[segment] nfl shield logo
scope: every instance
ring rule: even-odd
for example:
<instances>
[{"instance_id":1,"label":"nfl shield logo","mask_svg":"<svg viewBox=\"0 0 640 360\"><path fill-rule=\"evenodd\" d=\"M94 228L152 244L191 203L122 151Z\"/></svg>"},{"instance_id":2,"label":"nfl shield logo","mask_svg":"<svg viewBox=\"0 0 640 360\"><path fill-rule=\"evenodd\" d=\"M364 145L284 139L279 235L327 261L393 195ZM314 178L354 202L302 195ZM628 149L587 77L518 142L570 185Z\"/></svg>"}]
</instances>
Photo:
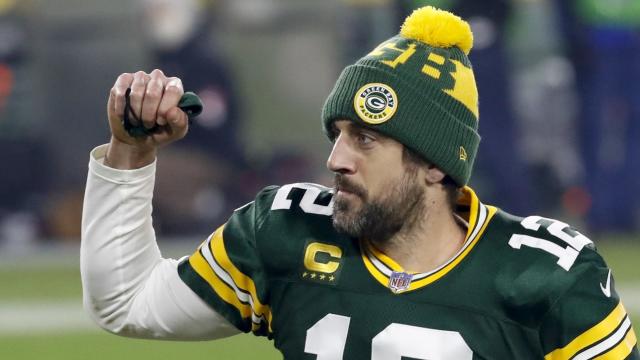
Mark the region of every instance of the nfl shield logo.
<instances>
[{"instance_id":1,"label":"nfl shield logo","mask_svg":"<svg viewBox=\"0 0 640 360\"><path fill-rule=\"evenodd\" d=\"M402 272L397 272L393 271L390 277L388 286L393 293L399 293L407 290L411 282L413 275L408 273Z\"/></svg>"}]
</instances>

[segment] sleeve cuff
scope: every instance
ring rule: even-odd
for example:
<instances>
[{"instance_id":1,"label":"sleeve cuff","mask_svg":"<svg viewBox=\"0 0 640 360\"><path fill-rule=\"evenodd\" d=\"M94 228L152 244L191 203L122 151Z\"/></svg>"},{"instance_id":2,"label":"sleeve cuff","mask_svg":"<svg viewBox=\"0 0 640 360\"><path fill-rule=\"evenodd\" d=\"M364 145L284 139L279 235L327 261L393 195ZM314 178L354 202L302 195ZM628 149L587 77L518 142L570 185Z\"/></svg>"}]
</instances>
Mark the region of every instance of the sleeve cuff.
<instances>
[{"instance_id":1,"label":"sleeve cuff","mask_svg":"<svg viewBox=\"0 0 640 360\"><path fill-rule=\"evenodd\" d=\"M94 174L110 182L121 184L127 184L142 181L150 177L155 177L156 165L157 160L150 164L141 168L136 169L124 170L112 168L104 164L104 159L109 144L104 144L93 149L90 154L89 171Z\"/></svg>"}]
</instances>

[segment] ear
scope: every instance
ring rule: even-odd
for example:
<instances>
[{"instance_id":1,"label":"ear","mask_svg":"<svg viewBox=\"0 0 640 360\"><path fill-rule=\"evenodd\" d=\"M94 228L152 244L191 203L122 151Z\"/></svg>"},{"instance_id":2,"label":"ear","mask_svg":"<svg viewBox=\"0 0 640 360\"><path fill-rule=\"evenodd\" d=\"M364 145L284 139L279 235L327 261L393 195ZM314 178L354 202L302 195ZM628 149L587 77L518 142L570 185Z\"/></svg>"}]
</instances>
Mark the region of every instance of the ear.
<instances>
[{"instance_id":1,"label":"ear","mask_svg":"<svg viewBox=\"0 0 640 360\"><path fill-rule=\"evenodd\" d=\"M442 182L446 175L444 172L434 165L433 164L429 164L425 170L425 179L428 184L431 185Z\"/></svg>"}]
</instances>

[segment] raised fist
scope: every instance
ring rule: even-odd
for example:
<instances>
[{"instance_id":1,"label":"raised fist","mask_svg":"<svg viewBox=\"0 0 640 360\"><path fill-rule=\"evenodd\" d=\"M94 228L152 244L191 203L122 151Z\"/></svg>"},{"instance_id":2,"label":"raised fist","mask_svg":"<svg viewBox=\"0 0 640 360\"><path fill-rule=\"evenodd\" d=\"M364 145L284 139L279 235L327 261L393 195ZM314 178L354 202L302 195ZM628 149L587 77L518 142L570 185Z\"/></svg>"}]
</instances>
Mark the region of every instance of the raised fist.
<instances>
[{"instance_id":1,"label":"raised fist","mask_svg":"<svg viewBox=\"0 0 640 360\"><path fill-rule=\"evenodd\" d=\"M108 117L112 136L109 150L105 161L108 165L119 168L133 168L143 166L155 160L156 149L161 146L183 138L188 130L188 116L177 106L184 92L182 83L179 78L165 76L163 72L157 69L148 74L142 71L134 73L125 73L120 75L111 90L108 102ZM157 126L156 130L147 136L141 137L132 137L124 128L122 122L126 105L125 93L130 87L130 107L134 116L129 115L130 119L140 119L145 127L149 129Z\"/></svg>"}]
</instances>

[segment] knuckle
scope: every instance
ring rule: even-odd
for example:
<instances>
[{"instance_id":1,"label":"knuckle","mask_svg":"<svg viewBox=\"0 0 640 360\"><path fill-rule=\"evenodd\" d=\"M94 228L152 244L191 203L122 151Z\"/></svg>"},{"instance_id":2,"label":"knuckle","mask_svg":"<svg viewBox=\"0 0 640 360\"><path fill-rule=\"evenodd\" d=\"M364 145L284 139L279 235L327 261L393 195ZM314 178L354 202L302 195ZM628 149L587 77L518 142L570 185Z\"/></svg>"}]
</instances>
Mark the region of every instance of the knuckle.
<instances>
[{"instance_id":1,"label":"knuckle","mask_svg":"<svg viewBox=\"0 0 640 360\"><path fill-rule=\"evenodd\" d=\"M138 87L132 87L131 93L130 94L130 98L133 100L139 101L140 100L144 97L144 88Z\"/></svg>"},{"instance_id":2,"label":"knuckle","mask_svg":"<svg viewBox=\"0 0 640 360\"><path fill-rule=\"evenodd\" d=\"M182 95L184 91L183 90L181 85L173 82L169 82L166 87L165 92L175 95Z\"/></svg>"},{"instance_id":3,"label":"knuckle","mask_svg":"<svg viewBox=\"0 0 640 360\"><path fill-rule=\"evenodd\" d=\"M136 89L144 89L146 86L144 79L139 78L135 78L132 82L129 87L131 87L133 92Z\"/></svg>"},{"instance_id":4,"label":"knuckle","mask_svg":"<svg viewBox=\"0 0 640 360\"><path fill-rule=\"evenodd\" d=\"M162 95L162 92L157 89L147 89L147 91L145 97L145 103L147 99L148 100L158 102L160 99Z\"/></svg>"},{"instance_id":5,"label":"knuckle","mask_svg":"<svg viewBox=\"0 0 640 360\"><path fill-rule=\"evenodd\" d=\"M155 81L153 81L148 84L146 91L146 97L149 97L153 99L157 99L161 97L162 95L162 85Z\"/></svg>"},{"instance_id":6,"label":"knuckle","mask_svg":"<svg viewBox=\"0 0 640 360\"><path fill-rule=\"evenodd\" d=\"M173 86L182 87L182 81L180 78L176 77L169 77L167 80L167 86Z\"/></svg>"},{"instance_id":7,"label":"knuckle","mask_svg":"<svg viewBox=\"0 0 640 360\"><path fill-rule=\"evenodd\" d=\"M176 87L172 86L168 86L165 90L166 93L171 94L177 94L179 91L180 90Z\"/></svg>"},{"instance_id":8,"label":"knuckle","mask_svg":"<svg viewBox=\"0 0 640 360\"><path fill-rule=\"evenodd\" d=\"M129 73L122 73L118 76L117 81L130 80L133 76L133 74Z\"/></svg>"}]
</instances>

